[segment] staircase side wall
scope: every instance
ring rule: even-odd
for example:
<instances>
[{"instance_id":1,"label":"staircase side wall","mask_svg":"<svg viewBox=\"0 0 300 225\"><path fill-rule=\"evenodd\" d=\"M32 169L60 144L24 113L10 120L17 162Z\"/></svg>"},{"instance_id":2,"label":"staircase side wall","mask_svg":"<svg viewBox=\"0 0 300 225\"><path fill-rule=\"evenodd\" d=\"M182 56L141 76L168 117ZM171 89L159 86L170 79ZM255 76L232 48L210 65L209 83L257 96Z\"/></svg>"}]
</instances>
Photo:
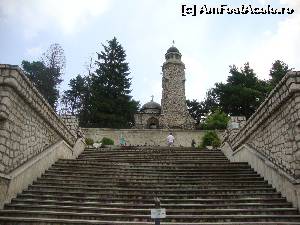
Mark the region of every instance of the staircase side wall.
<instances>
[{"instance_id":1,"label":"staircase side wall","mask_svg":"<svg viewBox=\"0 0 300 225\"><path fill-rule=\"evenodd\" d=\"M19 67L5 64L0 64L0 193L5 194L12 193L14 188L12 184L15 178L16 171L18 171L22 168L23 180L29 177L28 181L32 182L36 177L30 168L33 168L32 162L44 162L44 165L37 166L36 169L46 170L50 165L47 161L55 162L60 156L69 158L76 155L74 147L77 139L75 134L71 131L38 91L29 80ZM64 153L54 154L57 156L47 159L42 158L47 157L44 153L49 151L49 149ZM18 184L13 185L19 190L28 182L24 182L19 180ZM55 144L65 142L62 148L53 148ZM0 204L4 199L0 195ZM35 161L36 158L41 160Z\"/></svg>"},{"instance_id":2,"label":"staircase side wall","mask_svg":"<svg viewBox=\"0 0 300 225\"><path fill-rule=\"evenodd\" d=\"M231 161L239 161L248 162L253 168L267 179L278 190L282 191L283 195L293 202L295 206L299 207L298 187L300 175L300 72L295 71L287 73L277 86L273 90L252 116L247 120L245 124L238 129L227 130L227 134L224 138L224 142L222 146L222 150Z\"/></svg>"}]
</instances>

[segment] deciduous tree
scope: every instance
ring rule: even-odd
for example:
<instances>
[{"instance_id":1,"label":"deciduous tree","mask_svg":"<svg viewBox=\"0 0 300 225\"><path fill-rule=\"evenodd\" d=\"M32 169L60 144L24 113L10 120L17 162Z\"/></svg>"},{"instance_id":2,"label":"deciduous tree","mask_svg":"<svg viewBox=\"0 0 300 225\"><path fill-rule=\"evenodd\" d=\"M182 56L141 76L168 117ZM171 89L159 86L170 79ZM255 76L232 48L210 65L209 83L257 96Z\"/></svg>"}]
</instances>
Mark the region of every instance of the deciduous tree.
<instances>
[{"instance_id":1,"label":"deciduous tree","mask_svg":"<svg viewBox=\"0 0 300 225\"><path fill-rule=\"evenodd\" d=\"M54 109L56 109L57 104L59 97L59 91L58 86L62 81L61 77L63 74L65 66L65 57L64 52L62 48L59 44L52 44L49 48L46 53L43 54L43 58L39 61L35 61L31 62L27 61L22 61L22 67L25 73L34 84L40 92Z\"/></svg>"}]
</instances>

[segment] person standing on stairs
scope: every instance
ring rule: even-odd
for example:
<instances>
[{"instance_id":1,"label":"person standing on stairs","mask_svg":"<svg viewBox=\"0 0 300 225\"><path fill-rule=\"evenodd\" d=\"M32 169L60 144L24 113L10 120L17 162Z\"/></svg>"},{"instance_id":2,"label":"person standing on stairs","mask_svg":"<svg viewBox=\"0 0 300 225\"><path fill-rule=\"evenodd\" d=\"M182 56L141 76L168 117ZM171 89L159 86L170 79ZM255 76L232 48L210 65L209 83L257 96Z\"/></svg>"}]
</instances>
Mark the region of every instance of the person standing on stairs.
<instances>
[{"instance_id":1,"label":"person standing on stairs","mask_svg":"<svg viewBox=\"0 0 300 225\"><path fill-rule=\"evenodd\" d=\"M170 147L174 145L175 138L174 137L172 134L172 133L171 131L167 137L167 141L168 147Z\"/></svg>"}]
</instances>

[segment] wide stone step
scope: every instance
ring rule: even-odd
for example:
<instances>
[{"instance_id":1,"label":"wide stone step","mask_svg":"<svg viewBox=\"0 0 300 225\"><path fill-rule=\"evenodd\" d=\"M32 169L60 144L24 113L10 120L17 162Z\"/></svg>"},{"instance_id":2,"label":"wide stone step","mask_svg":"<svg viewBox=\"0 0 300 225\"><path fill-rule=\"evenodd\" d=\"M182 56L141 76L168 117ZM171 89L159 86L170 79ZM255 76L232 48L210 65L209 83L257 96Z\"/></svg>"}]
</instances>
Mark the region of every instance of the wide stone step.
<instances>
[{"instance_id":1,"label":"wide stone step","mask_svg":"<svg viewBox=\"0 0 300 225\"><path fill-rule=\"evenodd\" d=\"M204 167L196 169L175 169L171 170L156 168L155 167L151 168L128 167L124 166L120 167L105 167L87 166L89 165L82 166L76 165L78 166L72 165L73 166L67 165L54 165L49 169L54 170L66 170L83 171L81 170L88 171L101 171L105 172L106 171L110 172L110 171L114 172L118 171L122 172L122 171L126 172L153 173L174 173L183 174L207 172L207 173L212 172L222 172L226 173L235 172L249 172L254 173L254 171L249 168L219 167L214 168L208 167Z\"/></svg>"},{"instance_id":2,"label":"wide stone step","mask_svg":"<svg viewBox=\"0 0 300 225\"><path fill-rule=\"evenodd\" d=\"M56 163L50 168L70 168L79 170L84 169L88 169L109 170L118 170L123 171L121 170L148 172L153 171L166 172L164 171L171 172L171 171L178 172L196 172L206 170L215 170L213 171L224 170L228 171L237 170L242 170L253 171L249 166L245 165L237 166L229 164L226 165L218 164L212 168L211 165L204 165L197 167L188 167L186 168L182 167L178 168L174 167L170 167L148 166L136 166L128 164L129 165L110 165L92 164L64 163Z\"/></svg>"},{"instance_id":3,"label":"wide stone step","mask_svg":"<svg viewBox=\"0 0 300 225\"><path fill-rule=\"evenodd\" d=\"M194 164L178 164L169 162L159 163L154 162L142 163L133 164L125 163L113 163L106 161L98 161L100 162L95 161L81 160L75 160L77 161L71 160L62 159L55 163L58 164L65 164L80 165L101 166L119 167L123 166L132 167L145 168L149 168L170 169L195 169L208 166L208 163ZM218 168L219 167L232 167L245 168L249 168L249 165L244 163L232 163L228 162L224 163L220 163L216 162L218 163L211 163Z\"/></svg>"},{"instance_id":4,"label":"wide stone step","mask_svg":"<svg viewBox=\"0 0 300 225\"><path fill-rule=\"evenodd\" d=\"M195 182L191 183L185 182L166 182L162 180L157 181L147 182L128 181L124 179L117 180L113 181L114 180L109 180L105 182L97 180L92 180L72 179L50 178L40 178L32 184L52 184L50 185L61 184L84 185L93 186L106 187L106 186L110 187L118 185L126 185L132 187L141 187L145 186L153 188L162 188L160 187L167 188L198 188L202 186L224 186L222 187L231 186L238 187L242 186L255 187L270 187L272 186L265 181L247 181L243 182L235 181L224 181L206 180L202 180Z\"/></svg>"},{"instance_id":5,"label":"wide stone step","mask_svg":"<svg viewBox=\"0 0 300 225\"><path fill-rule=\"evenodd\" d=\"M196 153L213 154L217 153L219 154L223 154L221 150L207 150L201 149L203 150L197 149L189 149L171 148L173 149L168 148L164 148L160 147L160 148L153 149L155 148L146 148L140 149L142 148L136 149L108 149L102 148L98 149L94 148L89 148L91 149L86 148L84 151L84 153L98 152L107 153L129 153L142 154L149 153L153 154L158 153L164 153L168 152L179 153L183 153L187 154Z\"/></svg>"},{"instance_id":6,"label":"wide stone step","mask_svg":"<svg viewBox=\"0 0 300 225\"><path fill-rule=\"evenodd\" d=\"M227 158L221 157L195 157L197 156L191 157L183 157L179 156L177 157L169 156L165 158L164 157L156 156L133 157L127 156L128 157L112 156L79 156L78 159L87 160L93 160L104 161L108 159L114 161L135 161L140 162L138 161L157 162L166 162L164 161L170 162L175 161L173 162L190 161L192 162L197 161L195 162L202 161L206 161L213 162L211 161L218 162L229 162Z\"/></svg>"},{"instance_id":7,"label":"wide stone step","mask_svg":"<svg viewBox=\"0 0 300 225\"><path fill-rule=\"evenodd\" d=\"M176 194L180 195L182 194L186 195L187 194L192 195L201 194L208 193L206 194L225 193L264 193L275 192L275 189L271 187L241 187L237 188L233 187L227 188L219 188L213 187L205 188L205 187L194 189L182 189L156 188L143 188L121 187L99 187L95 186L93 187L83 186L51 185L38 184L29 186L28 190L33 190L54 191L52 190L59 191L63 191L68 192L72 191L77 192L102 193L100 194L111 193L132 193L137 195L142 194Z\"/></svg>"},{"instance_id":8,"label":"wide stone step","mask_svg":"<svg viewBox=\"0 0 300 225\"><path fill-rule=\"evenodd\" d=\"M170 152L174 154L178 153L179 154L219 154L223 155L223 152L219 150L203 150L195 149L191 150L173 149L166 149L168 150L162 149L131 149L127 150L121 149L85 149L83 153L90 153L88 154L95 153L108 154L112 154L116 152L120 154L124 153L125 154L131 154L129 153L136 154L150 154L148 153L155 154L166 154Z\"/></svg>"},{"instance_id":9,"label":"wide stone step","mask_svg":"<svg viewBox=\"0 0 300 225\"><path fill-rule=\"evenodd\" d=\"M156 174L151 173L147 174L146 172L145 174L130 172L119 172L117 173L112 171L112 172L101 173L99 172L90 170L86 171L81 171L61 170L50 169L44 173L47 174L55 174L59 173L61 175L65 174L66 175L71 175L76 176L87 175L93 177L107 178L120 177L125 176L122 178L128 177L132 178L143 177L153 177L162 179L169 178L173 179L177 177L188 178L208 178L219 177L221 176L222 178L229 177L260 177L257 173L245 171L246 172L232 171L225 173L227 172L207 172L190 174L162 173L154 173Z\"/></svg>"},{"instance_id":10,"label":"wide stone step","mask_svg":"<svg viewBox=\"0 0 300 225\"><path fill-rule=\"evenodd\" d=\"M76 225L80 224L81 225L85 224L96 225L153 225L153 222L147 222L127 221L117 221L103 220L101 221L97 220L93 220L85 221L87 220L63 219L42 218L26 217L16 217L18 218L4 217L0 216L0 221L2 225L50 225L48 224L55 225ZM247 225L299 225L299 222L283 222L279 221L273 222L252 222L247 222L212 222L214 223L206 222L195 222L197 223L189 222L185 222L184 225L242 225L240 224ZM161 222L161 225L183 225L183 222Z\"/></svg>"},{"instance_id":11,"label":"wide stone step","mask_svg":"<svg viewBox=\"0 0 300 225\"><path fill-rule=\"evenodd\" d=\"M184 164L191 163L195 164L196 163L200 164L203 163L229 163L229 161L227 160L214 160L216 159L208 160L196 159L176 160L177 159L172 160L166 159L165 161L163 160L158 160L140 159L135 159L137 160L131 159L114 159L104 158L106 159L102 159L102 161L104 161L108 160L113 163L123 162L130 163L150 163L148 162L162 163L166 162L169 163ZM100 159L96 158L84 158L80 159L80 158L78 160L98 161L101 161Z\"/></svg>"},{"instance_id":12,"label":"wide stone step","mask_svg":"<svg viewBox=\"0 0 300 225\"><path fill-rule=\"evenodd\" d=\"M192 157L201 158L210 158L219 157L225 159L227 159L225 155L219 154L206 154L196 153L192 154L180 153L175 153L171 152L165 153L142 153L138 154L134 153L117 153L119 154L110 153L106 154L101 152L97 153L96 152L94 153L83 153L78 157L110 157L120 157L129 158L127 157L134 158L159 158L169 158L167 157L177 158L181 157L186 158L194 158Z\"/></svg>"},{"instance_id":13,"label":"wide stone step","mask_svg":"<svg viewBox=\"0 0 300 225\"><path fill-rule=\"evenodd\" d=\"M274 201L274 203L264 202L259 203L259 199L257 202L251 203L245 201L243 202L231 202L227 201L225 204L223 200L216 201L215 199L215 203L208 202L192 203L162 203L161 206L162 208L175 209L196 209L194 208L201 209L244 209L253 208L257 209L264 208L292 208L292 204L284 201L278 202ZM76 206L85 207L94 207L101 208L99 207L128 208L137 208L146 209L153 208L153 203L147 203L135 202L133 203L129 201L102 202L104 201L94 202L91 201L87 202L65 201L60 200L38 199L28 199L14 199L10 202L13 204L24 205L42 205L63 206L67 206L78 207Z\"/></svg>"},{"instance_id":14,"label":"wide stone step","mask_svg":"<svg viewBox=\"0 0 300 225\"><path fill-rule=\"evenodd\" d=\"M46 218L76 219L99 220L106 220L108 219L112 221L130 221L134 220L144 222L151 222L150 211L148 215L141 214L115 213L116 214L97 212L99 213L77 212L67 212L51 211L47 210L43 211L39 210L1 210L1 216L27 217ZM177 214L175 215L169 215L163 220L170 222L207 222L220 222L224 221L228 222L230 221L234 222L255 221L284 221L286 222L291 221L296 222L300 222L300 215L289 214L285 215L262 214L246 215L245 214L241 215L237 214L233 215L222 214L204 215L182 215Z\"/></svg>"},{"instance_id":15,"label":"wide stone step","mask_svg":"<svg viewBox=\"0 0 300 225\"><path fill-rule=\"evenodd\" d=\"M188 186L211 185L209 184L222 185L230 185L234 186L239 185L269 185L268 182L261 179L257 180L241 180L235 179L229 180L217 180L213 179L211 180L205 179L207 180L196 180L190 183L189 182L176 180L177 181L169 180L145 180L147 181L141 180L131 180L129 184L132 186L142 186L147 185L156 186L160 187L160 185L168 186L179 185L183 187ZM52 183L58 182L69 183L92 184L103 186L120 184L118 183L123 182L129 183L124 180L105 180L91 179L79 177L57 177L45 176L38 178L36 182L45 183L49 182Z\"/></svg>"},{"instance_id":16,"label":"wide stone step","mask_svg":"<svg viewBox=\"0 0 300 225\"><path fill-rule=\"evenodd\" d=\"M152 154L146 155L140 155L136 156L132 155L119 155L121 154L116 155L112 155L94 154L81 154L78 158L78 159L89 158L98 158L99 160L104 159L119 159L142 160L146 159L153 160L163 160L161 161L178 160L182 159L185 160L193 160L197 159L202 160L214 160L218 161L219 160L223 160L228 161L228 159L223 155L175 155L171 154L165 155L150 155Z\"/></svg>"},{"instance_id":17,"label":"wide stone step","mask_svg":"<svg viewBox=\"0 0 300 225\"><path fill-rule=\"evenodd\" d=\"M146 216L150 214L150 209L155 207L153 206L149 208L135 208L119 207L121 208L113 207L109 207L79 206L68 206L40 204L31 205L25 204L10 204L5 207L5 210L12 210L45 211L68 212L74 212L101 213L120 214L118 213L127 214L135 214L146 215ZM173 215L216 215L220 214L225 215L241 214L246 215L257 215L261 214L270 215L278 215L276 214L285 215L297 215L297 208L254 208L240 209L242 208L234 209L221 208L213 209L208 208L202 209L194 208L190 209L182 208L178 209L170 208L166 208L168 216Z\"/></svg>"},{"instance_id":18,"label":"wide stone step","mask_svg":"<svg viewBox=\"0 0 300 225\"><path fill-rule=\"evenodd\" d=\"M138 176L132 177L134 176L126 176L128 177L122 176L105 176L97 177L99 176L79 175L81 176L70 174L65 174L49 173L47 172L41 176L42 178L47 177L45 178L69 179L91 180L93 181L97 180L103 182L117 181L118 182L125 179L129 182L135 181L142 182L158 182L156 183L165 182L170 182L174 183L181 182L192 182L190 183L198 182L202 180L211 181L217 181L221 182L226 181L228 182L233 181L241 181L239 182L248 181L263 181L264 179L258 175L254 175L248 176L243 175L238 177L234 176L217 176L187 177L162 177L164 178L158 177L153 177L149 176L145 177Z\"/></svg>"},{"instance_id":19,"label":"wide stone step","mask_svg":"<svg viewBox=\"0 0 300 225\"><path fill-rule=\"evenodd\" d=\"M78 190L62 189L58 190L54 188L45 189L43 188L36 188L38 189L24 190L23 193L27 193L39 195L55 195L56 197L67 196L95 197L102 198L108 197L110 198L114 197L119 198L144 199L152 199L156 196L160 198L172 198L176 199L195 198L203 198L201 199L210 198L208 199L215 198L235 198L246 197L251 198L255 197L266 198L276 198L281 197L281 194L277 192L261 191L254 190L252 191L233 191L229 192L229 191L225 192L211 191L199 193L173 193L149 192L148 193L142 192L131 192L105 191L107 192L101 191L96 191L92 192L92 191L87 192L87 191Z\"/></svg>"},{"instance_id":20,"label":"wide stone step","mask_svg":"<svg viewBox=\"0 0 300 225\"><path fill-rule=\"evenodd\" d=\"M142 176L182 176L186 177L197 176L205 175L205 176L218 174L219 175L250 175L255 174L256 176L256 173L250 170L230 170L226 171L218 170L206 170L194 172L167 171L149 171L142 172L144 171L124 170L103 170L95 169L93 170L88 168L88 169L83 168L83 169L61 168L59 168L55 167L48 170L47 173L49 172L56 173L62 173L83 174L92 174L96 175L101 176L116 174L116 172L119 176L121 174L133 176L137 175Z\"/></svg>"},{"instance_id":21,"label":"wide stone step","mask_svg":"<svg viewBox=\"0 0 300 225\"><path fill-rule=\"evenodd\" d=\"M145 204L153 204L153 196L128 196L130 197L122 195L118 196L100 196L96 194L83 194L81 195L77 193L57 193L31 192L25 191L21 194L18 194L18 199L24 200L28 199L58 201L83 202L89 202L100 203L98 202L118 203L123 202L121 203ZM240 195L229 195L231 194L224 195L220 195L217 194L213 195L203 195L191 197L169 198L165 197L160 199L162 204L211 204L240 203L282 203L287 201L279 194L258 194L250 196Z\"/></svg>"},{"instance_id":22,"label":"wide stone step","mask_svg":"<svg viewBox=\"0 0 300 225\"><path fill-rule=\"evenodd\" d=\"M244 164L236 163L204 163L192 164L194 163L187 164L165 163L157 163L153 162L143 163L114 163L106 162L109 160L103 161L93 161L83 160L73 161L65 160L61 160L55 163L55 165L65 165L82 166L86 165L87 166L91 166L109 168L125 168L146 169L152 169L171 170L198 169L207 168L211 168L213 167L217 169L220 168L226 169L227 168L232 168L243 169L250 168L249 165L242 163Z\"/></svg>"},{"instance_id":23,"label":"wide stone step","mask_svg":"<svg viewBox=\"0 0 300 225\"><path fill-rule=\"evenodd\" d=\"M125 180L121 180L117 182L104 183L100 181L88 182L83 181L79 180L76 181L72 180L67 180L59 179L61 180L53 179L44 179L46 178L33 182L33 185L49 185L47 186L56 185L78 186L89 187L107 187L122 186L126 187L127 186L133 188L156 188L156 189L160 188L177 189L187 189L210 188L225 188L232 187L234 183L227 182L225 183L219 182L220 183L203 181L202 183L193 184L181 183L182 184L175 183L169 184L159 183L140 183L128 182ZM264 182L258 183L259 182L254 183L252 182L244 183L236 182L234 185L235 188L240 187L250 187L248 188L257 187L272 187L271 185Z\"/></svg>"}]
</instances>

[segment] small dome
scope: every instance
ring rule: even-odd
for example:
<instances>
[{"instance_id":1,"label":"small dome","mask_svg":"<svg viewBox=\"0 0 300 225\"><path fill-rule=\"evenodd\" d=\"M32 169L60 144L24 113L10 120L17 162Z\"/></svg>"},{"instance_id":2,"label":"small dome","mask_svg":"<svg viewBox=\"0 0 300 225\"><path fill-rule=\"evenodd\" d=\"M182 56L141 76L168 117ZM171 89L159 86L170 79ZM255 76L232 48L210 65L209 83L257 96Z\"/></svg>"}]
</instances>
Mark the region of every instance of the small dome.
<instances>
[{"instance_id":1,"label":"small dome","mask_svg":"<svg viewBox=\"0 0 300 225\"><path fill-rule=\"evenodd\" d=\"M180 53L178 49L175 47L174 46L170 47L167 51L167 53L176 52L176 53Z\"/></svg>"},{"instance_id":2,"label":"small dome","mask_svg":"<svg viewBox=\"0 0 300 225\"><path fill-rule=\"evenodd\" d=\"M161 108L160 104L155 102L153 100L149 102L144 104L141 109L141 111L143 111L149 109L156 109L161 110Z\"/></svg>"}]
</instances>

